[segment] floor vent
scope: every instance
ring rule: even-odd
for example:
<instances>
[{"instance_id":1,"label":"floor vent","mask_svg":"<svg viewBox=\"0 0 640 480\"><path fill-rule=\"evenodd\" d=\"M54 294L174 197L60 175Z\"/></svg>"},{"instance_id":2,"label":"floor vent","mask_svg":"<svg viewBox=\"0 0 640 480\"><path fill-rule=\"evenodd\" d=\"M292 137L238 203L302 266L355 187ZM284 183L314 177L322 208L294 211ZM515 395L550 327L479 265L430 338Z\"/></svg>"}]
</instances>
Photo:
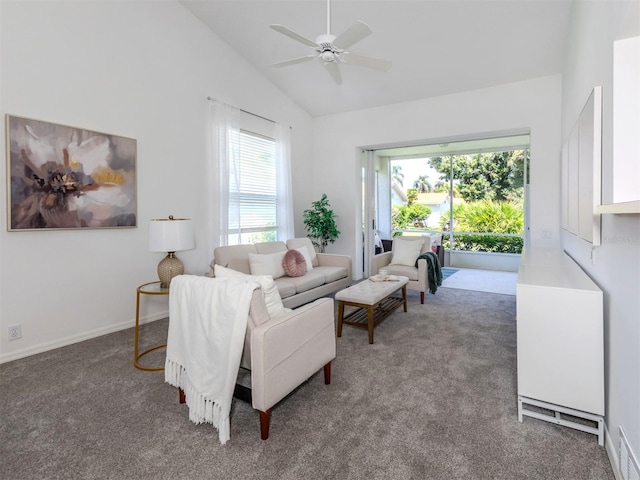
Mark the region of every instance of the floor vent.
<instances>
[{"instance_id":1,"label":"floor vent","mask_svg":"<svg viewBox=\"0 0 640 480\"><path fill-rule=\"evenodd\" d=\"M640 480L640 470L637 459L634 454L634 453L630 448L622 427L619 427L619 464L623 480Z\"/></svg>"}]
</instances>

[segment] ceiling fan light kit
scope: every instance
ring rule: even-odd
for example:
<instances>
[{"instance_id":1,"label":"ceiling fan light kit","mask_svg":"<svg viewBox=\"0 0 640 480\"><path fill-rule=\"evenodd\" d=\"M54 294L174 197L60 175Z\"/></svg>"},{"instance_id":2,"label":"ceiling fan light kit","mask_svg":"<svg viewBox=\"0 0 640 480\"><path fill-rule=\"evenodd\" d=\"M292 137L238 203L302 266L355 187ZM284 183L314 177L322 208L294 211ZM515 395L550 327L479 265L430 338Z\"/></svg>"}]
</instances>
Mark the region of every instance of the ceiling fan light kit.
<instances>
[{"instance_id":1,"label":"ceiling fan light kit","mask_svg":"<svg viewBox=\"0 0 640 480\"><path fill-rule=\"evenodd\" d=\"M355 54L345 50L351 46L369 35L373 32L368 25L361 21L357 21L338 37L331 34L330 25L330 0L327 0L327 34L322 34L317 37L315 42L279 24L272 24L270 28L307 46L314 49L316 53L283 61L273 64L274 67L283 67L312 60L318 58L337 83L342 83L338 63L354 64L388 72L391 67L391 62L387 60Z\"/></svg>"}]
</instances>

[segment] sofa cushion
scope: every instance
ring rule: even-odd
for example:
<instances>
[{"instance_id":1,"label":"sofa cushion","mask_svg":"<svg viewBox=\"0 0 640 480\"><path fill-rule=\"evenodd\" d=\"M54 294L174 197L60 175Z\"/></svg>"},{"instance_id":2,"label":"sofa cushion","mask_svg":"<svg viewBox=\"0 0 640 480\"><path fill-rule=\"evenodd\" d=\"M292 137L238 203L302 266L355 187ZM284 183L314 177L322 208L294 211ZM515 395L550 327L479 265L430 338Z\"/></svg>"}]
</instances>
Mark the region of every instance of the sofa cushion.
<instances>
[{"instance_id":1,"label":"sofa cushion","mask_svg":"<svg viewBox=\"0 0 640 480\"><path fill-rule=\"evenodd\" d=\"M390 275L406 276L412 281L418 281L418 269L413 266L399 265L391 264L383 268L387 269Z\"/></svg>"},{"instance_id":2,"label":"sofa cushion","mask_svg":"<svg viewBox=\"0 0 640 480\"><path fill-rule=\"evenodd\" d=\"M289 282L293 277L284 276L274 280L279 292L281 298L284 299L292 296L296 294L296 289L295 284Z\"/></svg>"},{"instance_id":3,"label":"sofa cushion","mask_svg":"<svg viewBox=\"0 0 640 480\"><path fill-rule=\"evenodd\" d=\"M251 244L242 244L244 245L225 246L221 246L214 249L214 259L211 263L212 270L215 264L248 274L251 274L248 253L257 253L255 246Z\"/></svg>"},{"instance_id":4,"label":"sofa cushion","mask_svg":"<svg viewBox=\"0 0 640 480\"><path fill-rule=\"evenodd\" d=\"M262 275L248 275L219 265L215 265L214 274L216 278L227 278L235 276L240 276L250 278L257 281L260 284L263 298L268 314L268 319L272 319L277 318L283 315L285 311L279 292L278 288L274 281L270 276ZM260 316L253 321L257 322ZM262 320L267 320L263 318Z\"/></svg>"},{"instance_id":5,"label":"sofa cushion","mask_svg":"<svg viewBox=\"0 0 640 480\"><path fill-rule=\"evenodd\" d=\"M306 247L311 258L312 266L315 267L319 265L317 257L315 250L311 241L308 237L304 237L300 238L296 238L287 240L286 245L288 249L295 249L303 247Z\"/></svg>"},{"instance_id":6,"label":"sofa cushion","mask_svg":"<svg viewBox=\"0 0 640 480\"><path fill-rule=\"evenodd\" d=\"M330 283L339 280L348 276L348 272L346 268L342 267L326 266L319 266L314 268L313 272L322 274L324 277L324 283Z\"/></svg>"},{"instance_id":7,"label":"sofa cushion","mask_svg":"<svg viewBox=\"0 0 640 480\"><path fill-rule=\"evenodd\" d=\"M295 293L298 294L320 286L324 284L324 275L316 272L316 268L312 272L308 272L303 277L286 277L280 278L276 281L278 286L285 285L288 287L293 286L295 289Z\"/></svg>"},{"instance_id":8,"label":"sofa cushion","mask_svg":"<svg viewBox=\"0 0 640 480\"><path fill-rule=\"evenodd\" d=\"M390 263L394 265L398 265L415 266L415 263L420 254L426 240L420 236L415 239L405 239L401 237L396 238L394 238L392 259Z\"/></svg>"},{"instance_id":9,"label":"sofa cushion","mask_svg":"<svg viewBox=\"0 0 640 480\"><path fill-rule=\"evenodd\" d=\"M285 251L267 254L256 254L250 253L248 254L249 258L250 270L252 275L270 275L275 279L284 276L285 272L282 265L286 249Z\"/></svg>"},{"instance_id":10,"label":"sofa cushion","mask_svg":"<svg viewBox=\"0 0 640 480\"><path fill-rule=\"evenodd\" d=\"M299 277L304 275L307 271L307 265L305 259L303 255L300 251L293 249L295 250L288 250L284 256L282 265L286 275L290 277Z\"/></svg>"},{"instance_id":11,"label":"sofa cushion","mask_svg":"<svg viewBox=\"0 0 640 480\"><path fill-rule=\"evenodd\" d=\"M279 241L274 241L270 242L260 242L254 244L256 251L256 253L261 254L269 254L281 252L287 252L287 247L285 242Z\"/></svg>"}]
</instances>

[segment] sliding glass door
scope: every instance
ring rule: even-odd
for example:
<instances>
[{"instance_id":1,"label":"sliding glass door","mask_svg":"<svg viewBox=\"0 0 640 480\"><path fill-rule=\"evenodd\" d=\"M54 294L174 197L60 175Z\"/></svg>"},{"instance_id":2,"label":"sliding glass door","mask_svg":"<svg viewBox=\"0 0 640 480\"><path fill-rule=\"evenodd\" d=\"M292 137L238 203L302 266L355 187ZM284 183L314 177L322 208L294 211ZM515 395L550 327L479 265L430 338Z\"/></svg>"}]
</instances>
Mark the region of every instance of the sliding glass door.
<instances>
[{"instance_id":1,"label":"sliding glass door","mask_svg":"<svg viewBox=\"0 0 640 480\"><path fill-rule=\"evenodd\" d=\"M373 246L365 257L365 275L374 251L375 234L384 241L399 235L431 235L434 240L441 241L446 253L443 259L445 264L473 268L473 261L481 268L488 263L478 254L519 254L523 249L526 227L526 196L529 166L529 135L523 135L432 145L387 148L368 152L363 167L363 185L370 185L371 190L364 189L363 218L371 218L364 232L365 243ZM373 173L367 178L367 168Z\"/></svg>"}]
</instances>

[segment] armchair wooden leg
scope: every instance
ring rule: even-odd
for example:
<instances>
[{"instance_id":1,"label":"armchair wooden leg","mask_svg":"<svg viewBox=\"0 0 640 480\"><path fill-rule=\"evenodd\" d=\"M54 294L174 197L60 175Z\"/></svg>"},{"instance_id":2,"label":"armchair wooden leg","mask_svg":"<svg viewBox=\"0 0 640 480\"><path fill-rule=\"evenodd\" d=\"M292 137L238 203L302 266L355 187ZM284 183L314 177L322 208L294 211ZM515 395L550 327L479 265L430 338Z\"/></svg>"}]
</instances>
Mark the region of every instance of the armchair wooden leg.
<instances>
[{"instance_id":1,"label":"armchair wooden leg","mask_svg":"<svg viewBox=\"0 0 640 480\"><path fill-rule=\"evenodd\" d=\"M261 440L267 440L269 436L270 418L271 414L271 410L265 411L267 412L259 411L260 417Z\"/></svg>"},{"instance_id":2,"label":"armchair wooden leg","mask_svg":"<svg viewBox=\"0 0 640 480\"><path fill-rule=\"evenodd\" d=\"M324 367L324 376L325 384L328 385L330 384L331 380L331 362L328 362Z\"/></svg>"},{"instance_id":3,"label":"armchair wooden leg","mask_svg":"<svg viewBox=\"0 0 640 480\"><path fill-rule=\"evenodd\" d=\"M422 304L424 304L424 292L420 292L421 305Z\"/></svg>"},{"instance_id":4,"label":"armchair wooden leg","mask_svg":"<svg viewBox=\"0 0 640 480\"><path fill-rule=\"evenodd\" d=\"M179 388L179 402L180 404L184 404L186 401L186 399L184 391L182 388Z\"/></svg>"}]
</instances>

